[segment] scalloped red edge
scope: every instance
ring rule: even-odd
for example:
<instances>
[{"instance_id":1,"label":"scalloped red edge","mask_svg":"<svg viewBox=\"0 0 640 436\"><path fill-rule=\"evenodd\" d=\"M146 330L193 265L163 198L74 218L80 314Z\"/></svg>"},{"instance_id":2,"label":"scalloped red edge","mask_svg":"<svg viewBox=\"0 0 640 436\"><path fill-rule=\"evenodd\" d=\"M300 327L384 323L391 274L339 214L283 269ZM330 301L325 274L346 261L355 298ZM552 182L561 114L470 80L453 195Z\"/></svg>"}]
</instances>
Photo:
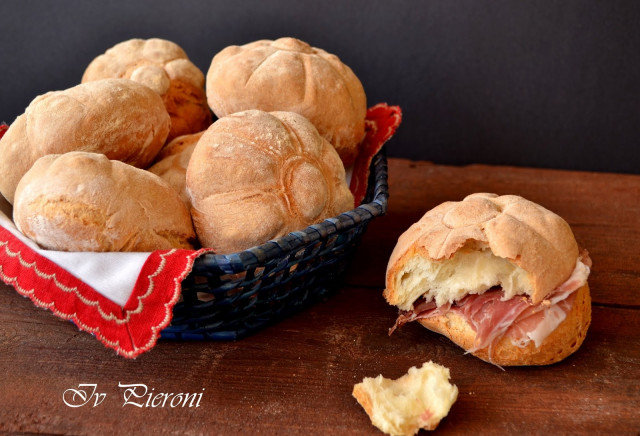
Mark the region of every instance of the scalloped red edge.
<instances>
[{"instance_id":1,"label":"scalloped red edge","mask_svg":"<svg viewBox=\"0 0 640 436\"><path fill-rule=\"evenodd\" d=\"M94 334L98 340L124 357L133 358L153 347L157 341L161 330L168 325L171 320L173 307L178 300L181 292L181 283L191 270L195 258L208 250L173 250L152 252L143 266L131 296L124 307L120 307L50 260L36 253L6 229L0 227L0 280L12 286L22 295L31 299L36 306L48 309L61 318L73 321L79 329Z\"/></svg>"},{"instance_id":2,"label":"scalloped red edge","mask_svg":"<svg viewBox=\"0 0 640 436\"><path fill-rule=\"evenodd\" d=\"M360 205L366 194L371 162L373 158L380 150L387 141L394 135L402 120L402 112L400 106L390 106L385 103L380 103L368 109L366 117L366 131L365 138L360 145L360 150L355 162L350 187L351 192L354 195L355 205Z\"/></svg>"}]
</instances>

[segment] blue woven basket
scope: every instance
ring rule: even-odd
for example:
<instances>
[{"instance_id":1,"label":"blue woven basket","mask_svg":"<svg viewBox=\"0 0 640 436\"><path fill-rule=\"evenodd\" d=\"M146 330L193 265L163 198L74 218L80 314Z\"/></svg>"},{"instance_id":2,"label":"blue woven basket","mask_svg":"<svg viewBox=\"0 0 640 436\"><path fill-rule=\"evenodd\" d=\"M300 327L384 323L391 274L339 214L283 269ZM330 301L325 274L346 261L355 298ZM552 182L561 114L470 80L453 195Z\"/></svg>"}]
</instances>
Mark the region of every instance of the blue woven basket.
<instances>
[{"instance_id":1,"label":"blue woven basket","mask_svg":"<svg viewBox=\"0 0 640 436\"><path fill-rule=\"evenodd\" d=\"M228 255L206 254L197 259L190 274L182 283L182 300L174 307L172 323L162 331L161 338L184 339L233 340L243 338L287 317L324 298L338 287L354 251L371 220L386 213L388 195L386 154L384 148L373 158L367 194L362 204L353 210L256 247L237 253Z\"/></svg>"}]
</instances>

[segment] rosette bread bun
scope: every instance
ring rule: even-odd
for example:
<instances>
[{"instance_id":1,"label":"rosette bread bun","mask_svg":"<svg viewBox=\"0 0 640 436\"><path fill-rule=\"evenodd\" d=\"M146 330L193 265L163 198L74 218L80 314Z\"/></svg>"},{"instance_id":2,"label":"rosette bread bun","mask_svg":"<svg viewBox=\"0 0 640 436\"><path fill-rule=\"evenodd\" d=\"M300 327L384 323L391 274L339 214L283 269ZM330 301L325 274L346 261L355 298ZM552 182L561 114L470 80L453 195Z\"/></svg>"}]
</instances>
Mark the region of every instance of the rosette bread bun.
<instances>
[{"instance_id":1,"label":"rosette bread bun","mask_svg":"<svg viewBox=\"0 0 640 436\"><path fill-rule=\"evenodd\" d=\"M109 78L127 78L147 86L160 95L171 118L171 128L168 139L205 130L211 123L211 114L206 102L204 87L204 75L190 60L182 48L171 41L154 38L148 40L132 39L117 44L93 60L86 69L82 78L82 83Z\"/></svg>"},{"instance_id":2,"label":"rosette bread bun","mask_svg":"<svg viewBox=\"0 0 640 436\"><path fill-rule=\"evenodd\" d=\"M400 237L388 263L384 295L388 302L401 310L396 326L416 320L426 327L443 334L476 356L499 365L541 365L553 363L563 359L578 349L585 337L591 318L590 296L587 283L591 262L586 252L581 254L569 225L558 215L524 198L512 195L481 194L470 195L460 202L446 202L429 211Z\"/></svg>"},{"instance_id":3,"label":"rosette bread bun","mask_svg":"<svg viewBox=\"0 0 640 436\"><path fill-rule=\"evenodd\" d=\"M144 252L177 248L192 249L195 236L188 210L175 191L156 175L118 161L110 160L102 154L79 152L72 152L61 155L50 155L40 158L20 181L16 193L13 215L15 224L21 232L44 248L62 251L131 251Z\"/></svg>"},{"instance_id":4,"label":"rosette bread bun","mask_svg":"<svg viewBox=\"0 0 640 436\"><path fill-rule=\"evenodd\" d=\"M354 199L346 183L344 168L334 148L321 136L310 122L300 115L289 112L267 112L252 110L238 113L219 119L205 132L195 147L187 171L187 191L191 198L193 219L197 234L203 246L212 248L221 253L237 252L337 215L354 208Z\"/></svg>"},{"instance_id":5,"label":"rosette bread bun","mask_svg":"<svg viewBox=\"0 0 640 436\"><path fill-rule=\"evenodd\" d=\"M190 199L186 189L186 171L192 154L196 144L204 132L200 132L193 134L180 136L172 141L162 149L157 161L153 166L149 168L149 171L159 176L163 179L180 194L181 199L190 208Z\"/></svg>"},{"instance_id":6,"label":"rosette bread bun","mask_svg":"<svg viewBox=\"0 0 640 436\"><path fill-rule=\"evenodd\" d=\"M347 168L352 165L365 132L366 98L362 84L349 67L342 63L338 57L297 39L288 37L275 40L261 40L241 46L229 46L217 54L213 59L207 75L207 96L210 107L219 118L239 111L254 109L266 111L291 111L303 115L313 123L323 137L335 147Z\"/></svg>"},{"instance_id":7,"label":"rosette bread bun","mask_svg":"<svg viewBox=\"0 0 640 436\"><path fill-rule=\"evenodd\" d=\"M112 159L119 160L137 167L145 168L151 163L165 142L170 126L170 119L159 96L147 87L126 79L109 79L80 85L61 91L50 92L35 98L26 109L24 114L17 117L0 141L0 193L12 204L15 190L22 176L26 173L37 159L48 154L58 154L74 151L81 151L101 153Z\"/></svg>"}]
</instances>

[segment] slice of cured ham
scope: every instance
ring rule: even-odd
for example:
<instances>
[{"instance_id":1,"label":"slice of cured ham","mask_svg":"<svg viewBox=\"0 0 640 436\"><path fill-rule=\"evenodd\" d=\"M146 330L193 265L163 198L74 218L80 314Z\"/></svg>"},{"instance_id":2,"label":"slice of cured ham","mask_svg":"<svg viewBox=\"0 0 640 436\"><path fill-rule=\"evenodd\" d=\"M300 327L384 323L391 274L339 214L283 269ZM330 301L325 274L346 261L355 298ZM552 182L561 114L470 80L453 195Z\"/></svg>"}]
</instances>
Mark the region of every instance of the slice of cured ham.
<instances>
[{"instance_id":1,"label":"slice of cured ham","mask_svg":"<svg viewBox=\"0 0 640 436\"><path fill-rule=\"evenodd\" d=\"M422 299L415 303L413 310L400 312L395 324L390 331L390 335L397 328L409 322L421 319L444 315L448 312L452 311L463 317L477 334L473 348L466 351L472 352L489 347L489 353L491 357L491 345L507 334L517 346L525 346L533 340L537 348L550 335L566 317L573 305L576 291L586 283L590 271L591 261L585 251L576 262L576 266L570 277L553 291L540 304L533 304L528 297L519 296L503 301L504 293L500 287L494 287L481 294L470 294L453 304L448 304L438 307L435 302Z\"/></svg>"}]
</instances>

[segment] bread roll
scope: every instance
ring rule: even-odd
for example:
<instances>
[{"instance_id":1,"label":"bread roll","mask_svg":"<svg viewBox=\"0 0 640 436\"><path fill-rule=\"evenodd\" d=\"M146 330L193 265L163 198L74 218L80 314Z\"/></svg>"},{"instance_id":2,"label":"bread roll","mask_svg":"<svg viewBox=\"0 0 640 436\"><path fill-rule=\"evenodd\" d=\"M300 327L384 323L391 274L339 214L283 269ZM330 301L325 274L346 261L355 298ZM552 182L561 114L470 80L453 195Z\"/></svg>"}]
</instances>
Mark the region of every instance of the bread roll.
<instances>
[{"instance_id":1,"label":"bread roll","mask_svg":"<svg viewBox=\"0 0 640 436\"><path fill-rule=\"evenodd\" d=\"M345 170L335 150L303 116L288 112L266 112L251 110L220 118L203 135L196 146L187 170L187 189L192 201L192 215L198 237L204 246L213 248L222 254L243 250L354 208L354 200L345 180Z\"/></svg>"},{"instance_id":2,"label":"bread roll","mask_svg":"<svg viewBox=\"0 0 640 436\"><path fill-rule=\"evenodd\" d=\"M211 123L211 114L206 102L204 87L204 75L189 59L181 47L170 41L154 38L149 40L133 39L117 44L93 60L87 68L82 78L82 83L109 78L127 78L148 86L161 96L171 119L171 128L168 139L205 130Z\"/></svg>"},{"instance_id":3,"label":"bread roll","mask_svg":"<svg viewBox=\"0 0 640 436\"><path fill-rule=\"evenodd\" d=\"M44 248L62 251L133 251L144 252L177 248L193 248L195 236L188 210L175 191L156 175L118 161L110 160L101 154L81 152L72 152L61 155L50 155L40 158L21 180L17 188L13 215L16 225L21 232Z\"/></svg>"},{"instance_id":4,"label":"bread roll","mask_svg":"<svg viewBox=\"0 0 640 436\"><path fill-rule=\"evenodd\" d=\"M295 38L281 38L275 41L263 40L240 46L228 46L214 57L207 75L207 96L210 107L219 118L242 110L255 109L266 111L291 111L303 115L313 123L323 137L335 147L347 168L352 165L358 152L358 146L364 136L366 109L366 97L361 83L349 67L342 63L338 57Z\"/></svg>"},{"instance_id":5,"label":"bread roll","mask_svg":"<svg viewBox=\"0 0 640 436\"><path fill-rule=\"evenodd\" d=\"M186 149L190 148L196 144L204 132L202 131L197 133L185 135L180 136L167 143L161 150L156 159L156 163L161 161L170 156L182 153Z\"/></svg>"},{"instance_id":6,"label":"bread roll","mask_svg":"<svg viewBox=\"0 0 640 436\"><path fill-rule=\"evenodd\" d=\"M375 378L366 378L360 383L354 386L353 395L369 416L373 425L385 433L393 435L415 435L420 429L434 430L447 414L457 398L458 392L457 387L449 382L450 376L449 369L430 361L425 363L419 368L413 367L409 369L408 373L396 380L392 380L385 378L381 375Z\"/></svg>"},{"instance_id":7,"label":"bread roll","mask_svg":"<svg viewBox=\"0 0 640 436\"><path fill-rule=\"evenodd\" d=\"M159 96L147 87L126 79L110 79L81 85L62 91L52 92L36 97L26 109L24 114L17 118L0 141L0 193L12 204L17 183L38 158L46 155L78 151L102 153L111 159L119 160L135 166L145 168L151 163L165 142L170 126L170 119Z\"/></svg>"},{"instance_id":8,"label":"bread roll","mask_svg":"<svg viewBox=\"0 0 640 436\"><path fill-rule=\"evenodd\" d=\"M388 302L401 310L395 327L411 321L419 321L423 326L443 334L479 358L498 365L542 365L558 362L577 350L584 339L591 319L590 298L587 281L591 265L587 252L580 253L569 225L559 216L537 204L515 195L472 194L460 202L446 202L429 211L400 237L389 261L384 295Z\"/></svg>"},{"instance_id":9,"label":"bread roll","mask_svg":"<svg viewBox=\"0 0 640 436\"><path fill-rule=\"evenodd\" d=\"M186 171L192 154L196 144L204 132L200 132L193 134L180 136L172 141L162 149L157 161L153 166L149 168L149 171L159 176L163 179L173 188L179 193L181 198L190 209L192 203L186 190Z\"/></svg>"},{"instance_id":10,"label":"bread roll","mask_svg":"<svg viewBox=\"0 0 640 436\"><path fill-rule=\"evenodd\" d=\"M494 286L502 286L508 299L516 295L528 295L534 303L538 303L572 274L579 254L578 247L570 227L561 217L537 204L518 196L479 193L470 195L460 202L446 202L429 211L400 237L388 263L385 296L389 303L407 311L416 299L427 292L427 300L434 299L438 305L458 300L467 294L479 294Z\"/></svg>"}]
</instances>

